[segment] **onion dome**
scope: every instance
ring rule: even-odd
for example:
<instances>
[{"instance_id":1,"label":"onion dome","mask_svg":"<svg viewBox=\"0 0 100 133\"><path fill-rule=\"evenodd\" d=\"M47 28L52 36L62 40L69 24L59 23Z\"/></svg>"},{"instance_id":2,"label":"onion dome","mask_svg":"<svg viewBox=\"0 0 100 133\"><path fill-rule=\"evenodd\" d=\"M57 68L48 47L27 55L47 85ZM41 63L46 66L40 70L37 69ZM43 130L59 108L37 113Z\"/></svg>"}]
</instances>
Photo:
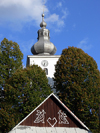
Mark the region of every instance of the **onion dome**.
<instances>
[{"instance_id":1,"label":"onion dome","mask_svg":"<svg viewBox=\"0 0 100 133\"><path fill-rule=\"evenodd\" d=\"M42 14L42 22L40 24L41 29L38 30L38 39L37 37L38 41L39 42L37 42L32 46L31 50L32 54L37 55L54 55L56 52L56 48L52 42L50 42L50 35L49 37L50 32L47 28L46 30L46 25L47 25L45 21L44 20L44 14Z\"/></svg>"}]
</instances>

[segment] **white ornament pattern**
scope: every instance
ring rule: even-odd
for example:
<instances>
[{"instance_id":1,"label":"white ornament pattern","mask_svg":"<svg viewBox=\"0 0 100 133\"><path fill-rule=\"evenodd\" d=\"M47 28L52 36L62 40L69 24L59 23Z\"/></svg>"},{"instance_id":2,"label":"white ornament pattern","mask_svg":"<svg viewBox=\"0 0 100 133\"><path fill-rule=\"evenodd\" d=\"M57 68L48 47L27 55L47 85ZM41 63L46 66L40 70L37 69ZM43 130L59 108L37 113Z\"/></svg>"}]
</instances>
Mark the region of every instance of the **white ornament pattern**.
<instances>
[{"instance_id":1,"label":"white ornament pattern","mask_svg":"<svg viewBox=\"0 0 100 133\"><path fill-rule=\"evenodd\" d=\"M58 119L59 117L59 124L69 124L68 120L66 119L67 115L63 112L62 113L60 109L58 113L59 115Z\"/></svg>"},{"instance_id":2,"label":"white ornament pattern","mask_svg":"<svg viewBox=\"0 0 100 133\"><path fill-rule=\"evenodd\" d=\"M42 111L38 110L37 109L37 114L35 114L39 116L35 119L34 123L41 123L39 122L46 123L44 121L46 112L43 110Z\"/></svg>"},{"instance_id":3,"label":"white ornament pattern","mask_svg":"<svg viewBox=\"0 0 100 133\"><path fill-rule=\"evenodd\" d=\"M49 117L47 120L47 122L52 126L50 127L54 127L57 122L57 119L55 117L52 119ZM53 124L50 122L53 121Z\"/></svg>"}]
</instances>

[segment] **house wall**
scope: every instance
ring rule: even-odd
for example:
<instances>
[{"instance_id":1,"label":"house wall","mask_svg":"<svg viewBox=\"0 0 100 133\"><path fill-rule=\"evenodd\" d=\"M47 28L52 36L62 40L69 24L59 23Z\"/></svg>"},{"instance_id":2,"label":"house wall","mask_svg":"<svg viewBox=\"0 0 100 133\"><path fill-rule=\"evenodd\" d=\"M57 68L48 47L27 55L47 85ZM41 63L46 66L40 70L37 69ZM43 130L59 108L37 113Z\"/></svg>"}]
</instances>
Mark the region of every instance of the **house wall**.
<instances>
[{"instance_id":1,"label":"house wall","mask_svg":"<svg viewBox=\"0 0 100 133\"><path fill-rule=\"evenodd\" d=\"M67 128L57 127L53 128L47 127L36 127L22 126L18 126L17 129L11 131L8 133L92 133L88 131L83 129L77 128Z\"/></svg>"}]
</instances>

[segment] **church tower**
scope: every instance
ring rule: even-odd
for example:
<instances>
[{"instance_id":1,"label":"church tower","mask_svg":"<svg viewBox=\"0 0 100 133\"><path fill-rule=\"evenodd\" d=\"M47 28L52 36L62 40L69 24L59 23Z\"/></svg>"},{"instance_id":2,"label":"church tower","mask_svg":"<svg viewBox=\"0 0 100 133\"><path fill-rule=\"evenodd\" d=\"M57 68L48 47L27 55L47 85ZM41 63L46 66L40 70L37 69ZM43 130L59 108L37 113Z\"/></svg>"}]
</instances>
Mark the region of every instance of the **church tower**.
<instances>
[{"instance_id":1,"label":"church tower","mask_svg":"<svg viewBox=\"0 0 100 133\"><path fill-rule=\"evenodd\" d=\"M53 87L54 81L53 83L53 79L55 70L56 61L57 62L60 56L61 55L53 55L55 54L57 49L56 48L52 42L50 42L50 32L47 28L46 30L46 25L47 25L45 21L44 20L44 12L42 15L42 22L40 24L41 29L38 30L38 39L37 37L38 41L31 47L31 51L33 55L27 56L27 67L28 65L32 65L34 64L39 66L43 69L45 70L50 86Z\"/></svg>"}]
</instances>

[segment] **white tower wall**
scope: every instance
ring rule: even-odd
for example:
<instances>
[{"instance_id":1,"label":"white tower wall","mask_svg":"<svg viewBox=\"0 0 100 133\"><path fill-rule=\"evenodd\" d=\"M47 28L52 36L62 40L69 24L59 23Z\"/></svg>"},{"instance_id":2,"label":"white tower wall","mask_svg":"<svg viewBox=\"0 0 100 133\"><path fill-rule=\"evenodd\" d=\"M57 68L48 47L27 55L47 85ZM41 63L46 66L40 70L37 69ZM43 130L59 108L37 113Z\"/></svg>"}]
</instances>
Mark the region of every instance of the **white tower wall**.
<instances>
[{"instance_id":1,"label":"white tower wall","mask_svg":"<svg viewBox=\"0 0 100 133\"><path fill-rule=\"evenodd\" d=\"M52 55L48 56L47 55L45 56L41 56L37 55L39 56L33 55L31 56L27 56L27 67L29 64L29 66L34 64L39 66L44 70L46 71L46 75L48 79L48 82L52 88L54 83L53 80L53 79L55 71L55 66L60 56L61 55L54 55L50 56Z\"/></svg>"}]
</instances>

